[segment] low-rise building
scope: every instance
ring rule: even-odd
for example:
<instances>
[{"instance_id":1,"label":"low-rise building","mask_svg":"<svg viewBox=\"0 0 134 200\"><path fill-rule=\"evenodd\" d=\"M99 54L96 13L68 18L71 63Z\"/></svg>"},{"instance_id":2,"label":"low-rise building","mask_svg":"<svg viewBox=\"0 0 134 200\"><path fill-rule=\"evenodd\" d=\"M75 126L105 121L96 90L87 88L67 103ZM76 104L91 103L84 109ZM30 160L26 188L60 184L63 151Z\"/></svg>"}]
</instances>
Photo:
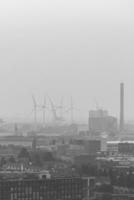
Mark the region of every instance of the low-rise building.
<instances>
[{"instance_id":1,"label":"low-rise building","mask_svg":"<svg viewBox=\"0 0 134 200\"><path fill-rule=\"evenodd\" d=\"M134 143L133 139L132 141L126 140L122 140L124 141L107 141L107 152L111 153L112 154L118 153L121 154L129 154L134 155Z\"/></svg>"}]
</instances>

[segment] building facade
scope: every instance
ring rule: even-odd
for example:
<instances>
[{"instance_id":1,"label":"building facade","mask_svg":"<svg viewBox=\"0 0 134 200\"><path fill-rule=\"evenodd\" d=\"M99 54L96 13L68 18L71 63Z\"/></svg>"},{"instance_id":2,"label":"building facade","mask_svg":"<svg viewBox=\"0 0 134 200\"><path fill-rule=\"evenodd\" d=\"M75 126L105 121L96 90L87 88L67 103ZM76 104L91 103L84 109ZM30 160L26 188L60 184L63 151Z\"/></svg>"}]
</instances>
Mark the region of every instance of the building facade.
<instances>
[{"instance_id":1,"label":"building facade","mask_svg":"<svg viewBox=\"0 0 134 200\"><path fill-rule=\"evenodd\" d=\"M54 179L34 180L8 180L0 181L0 199L3 200L80 200L84 199L87 195L87 191L89 184L89 180L81 178L52 178Z\"/></svg>"},{"instance_id":2,"label":"building facade","mask_svg":"<svg viewBox=\"0 0 134 200\"><path fill-rule=\"evenodd\" d=\"M101 133L106 132L112 132L117 131L117 119L115 117L109 116L107 111L103 110L94 110L93 112L93 110L89 112L89 130L90 132L94 132L98 133L97 132Z\"/></svg>"}]
</instances>

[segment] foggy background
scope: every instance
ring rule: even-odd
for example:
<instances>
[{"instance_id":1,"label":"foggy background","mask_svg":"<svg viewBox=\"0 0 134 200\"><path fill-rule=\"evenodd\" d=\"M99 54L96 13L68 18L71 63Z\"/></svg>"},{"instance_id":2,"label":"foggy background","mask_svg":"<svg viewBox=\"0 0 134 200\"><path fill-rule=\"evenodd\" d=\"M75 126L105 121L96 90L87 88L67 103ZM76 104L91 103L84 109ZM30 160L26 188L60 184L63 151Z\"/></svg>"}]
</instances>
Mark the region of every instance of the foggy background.
<instances>
[{"instance_id":1,"label":"foggy background","mask_svg":"<svg viewBox=\"0 0 134 200\"><path fill-rule=\"evenodd\" d=\"M14 119L20 118L27 119L33 107L31 95L35 94L38 103L42 103L44 95L49 95L57 104L63 95L67 105L70 106L70 95L74 100L74 106L79 109L76 114L78 120L87 121L88 115L88 110L96 108L96 101L101 108L108 109L111 114L119 118L119 82L125 82L125 118L128 120L134 120L134 114L133 110L134 104L134 71L133 67L134 63L134 0L65 0L67 1L60 0L5 0L0 3L0 97L0 117Z\"/></svg>"}]
</instances>

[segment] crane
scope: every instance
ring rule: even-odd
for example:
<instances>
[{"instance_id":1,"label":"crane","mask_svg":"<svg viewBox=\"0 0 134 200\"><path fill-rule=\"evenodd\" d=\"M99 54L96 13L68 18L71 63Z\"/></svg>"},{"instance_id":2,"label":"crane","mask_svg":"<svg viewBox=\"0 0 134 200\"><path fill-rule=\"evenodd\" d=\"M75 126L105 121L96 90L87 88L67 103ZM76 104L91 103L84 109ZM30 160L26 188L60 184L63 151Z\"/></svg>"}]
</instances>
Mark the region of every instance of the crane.
<instances>
[{"instance_id":1,"label":"crane","mask_svg":"<svg viewBox=\"0 0 134 200\"><path fill-rule=\"evenodd\" d=\"M66 112L70 112L70 121L72 125L74 122L74 110L76 110L76 107L75 109L74 104L72 96L71 95L70 102L70 107L69 107L67 111L66 109Z\"/></svg>"},{"instance_id":2,"label":"crane","mask_svg":"<svg viewBox=\"0 0 134 200\"><path fill-rule=\"evenodd\" d=\"M59 109L60 113L61 120L63 117L63 108L64 108L63 104L64 98L62 96L60 103L60 105L55 107L58 109Z\"/></svg>"},{"instance_id":3,"label":"crane","mask_svg":"<svg viewBox=\"0 0 134 200\"><path fill-rule=\"evenodd\" d=\"M37 124L37 105L36 100L33 94L32 97L33 101L33 105L34 117L34 121L36 127Z\"/></svg>"},{"instance_id":4,"label":"crane","mask_svg":"<svg viewBox=\"0 0 134 200\"><path fill-rule=\"evenodd\" d=\"M59 116L61 117L57 116L56 108L57 108L54 104L50 97L48 97L50 102L51 107L54 119L54 121L58 122L59 120L59 122L64 120L63 117ZM58 106L58 108L59 108L59 107ZM60 106L60 108L61 108L61 107Z\"/></svg>"},{"instance_id":5,"label":"crane","mask_svg":"<svg viewBox=\"0 0 134 200\"><path fill-rule=\"evenodd\" d=\"M47 109L46 104L46 97L44 95L43 105L40 107L42 107L43 115L43 122L45 125L46 121L46 107Z\"/></svg>"}]
</instances>

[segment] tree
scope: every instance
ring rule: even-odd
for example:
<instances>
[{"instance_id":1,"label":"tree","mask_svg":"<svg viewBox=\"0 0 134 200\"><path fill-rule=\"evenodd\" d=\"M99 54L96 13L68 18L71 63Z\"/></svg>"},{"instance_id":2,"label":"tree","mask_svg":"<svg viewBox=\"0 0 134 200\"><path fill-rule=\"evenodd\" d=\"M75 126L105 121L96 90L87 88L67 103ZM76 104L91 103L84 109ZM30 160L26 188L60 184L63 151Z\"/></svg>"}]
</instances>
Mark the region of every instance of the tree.
<instances>
[{"instance_id":1,"label":"tree","mask_svg":"<svg viewBox=\"0 0 134 200\"><path fill-rule=\"evenodd\" d=\"M29 161L30 157L29 153L26 148L22 148L19 153L18 156L19 159L28 159Z\"/></svg>"},{"instance_id":2,"label":"tree","mask_svg":"<svg viewBox=\"0 0 134 200\"><path fill-rule=\"evenodd\" d=\"M11 163L15 163L16 160L15 159L12 155L11 157L9 157L8 161Z\"/></svg>"},{"instance_id":3,"label":"tree","mask_svg":"<svg viewBox=\"0 0 134 200\"><path fill-rule=\"evenodd\" d=\"M55 145L56 144L56 140L54 138L52 141L52 145Z\"/></svg>"},{"instance_id":4,"label":"tree","mask_svg":"<svg viewBox=\"0 0 134 200\"><path fill-rule=\"evenodd\" d=\"M51 152L44 152L42 156L43 161L53 161L54 160L53 156Z\"/></svg>"},{"instance_id":5,"label":"tree","mask_svg":"<svg viewBox=\"0 0 134 200\"><path fill-rule=\"evenodd\" d=\"M41 167L42 165L42 161L39 154L36 152L34 152L31 157L32 164L36 166Z\"/></svg>"},{"instance_id":6,"label":"tree","mask_svg":"<svg viewBox=\"0 0 134 200\"><path fill-rule=\"evenodd\" d=\"M6 161L5 157L2 157L0 162L0 166L3 167L3 165L7 164L6 163Z\"/></svg>"}]
</instances>

